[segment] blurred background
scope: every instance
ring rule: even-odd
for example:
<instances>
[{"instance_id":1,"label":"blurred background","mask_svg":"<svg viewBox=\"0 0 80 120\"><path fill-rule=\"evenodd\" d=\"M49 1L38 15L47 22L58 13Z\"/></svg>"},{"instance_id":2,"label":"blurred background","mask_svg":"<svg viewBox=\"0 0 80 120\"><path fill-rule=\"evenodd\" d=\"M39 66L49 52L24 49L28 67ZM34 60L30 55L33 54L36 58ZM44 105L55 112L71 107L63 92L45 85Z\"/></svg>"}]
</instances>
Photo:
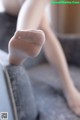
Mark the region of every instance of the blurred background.
<instances>
[{"instance_id":1,"label":"blurred background","mask_svg":"<svg viewBox=\"0 0 80 120\"><path fill-rule=\"evenodd\" d=\"M17 16L15 17L5 12L2 4L2 0L0 0L0 49L5 51L8 52L8 43L10 39L13 35L15 31L16 27Z\"/></svg>"},{"instance_id":2,"label":"blurred background","mask_svg":"<svg viewBox=\"0 0 80 120\"><path fill-rule=\"evenodd\" d=\"M4 10L1 0L0 1L0 12L4 11Z\"/></svg>"}]
</instances>

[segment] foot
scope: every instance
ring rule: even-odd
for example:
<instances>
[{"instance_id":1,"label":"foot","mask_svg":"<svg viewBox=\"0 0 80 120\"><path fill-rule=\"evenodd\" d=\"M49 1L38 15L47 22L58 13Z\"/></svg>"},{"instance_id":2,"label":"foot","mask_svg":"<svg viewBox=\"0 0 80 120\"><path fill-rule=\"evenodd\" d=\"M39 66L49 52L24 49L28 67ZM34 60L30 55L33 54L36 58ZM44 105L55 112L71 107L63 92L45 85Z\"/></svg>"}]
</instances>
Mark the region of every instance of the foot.
<instances>
[{"instance_id":1,"label":"foot","mask_svg":"<svg viewBox=\"0 0 80 120\"><path fill-rule=\"evenodd\" d=\"M26 31L17 31L13 37L11 39L9 43L9 60L10 64L14 64L17 65L21 63L22 63L22 61L28 57L33 57L37 56L40 52L45 40L45 38L44 33L40 30L30 30Z\"/></svg>"},{"instance_id":2,"label":"foot","mask_svg":"<svg viewBox=\"0 0 80 120\"><path fill-rule=\"evenodd\" d=\"M68 103L68 104L71 109L76 115L80 116L80 93L75 87L73 88L72 89L66 96Z\"/></svg>"}]
</instances>

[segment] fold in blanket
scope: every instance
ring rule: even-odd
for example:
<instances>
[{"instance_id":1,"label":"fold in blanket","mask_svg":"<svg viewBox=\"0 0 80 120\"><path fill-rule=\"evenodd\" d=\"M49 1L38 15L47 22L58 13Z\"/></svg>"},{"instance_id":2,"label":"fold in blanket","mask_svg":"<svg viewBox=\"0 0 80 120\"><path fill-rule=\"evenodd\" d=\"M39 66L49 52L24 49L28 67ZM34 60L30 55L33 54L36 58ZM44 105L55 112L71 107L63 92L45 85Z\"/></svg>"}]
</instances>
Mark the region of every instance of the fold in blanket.
<instances>
[{"instance_id":1,"label":"fold in blanket","mask_svg":"<svg viewBox=\"0 0 80 120\"><path fill-rule=\"evenodd\" d=\"M31 85L30 80L27 73L24 69L23 67L19 66L15 67L17 66L7 66L7 70L9 74L12 86L13 93L14 97L17 110L18 118L20 120L36 120L38 115L38 112L35 99L34 97L34 93Z\"/></svg>"}]
</instances>

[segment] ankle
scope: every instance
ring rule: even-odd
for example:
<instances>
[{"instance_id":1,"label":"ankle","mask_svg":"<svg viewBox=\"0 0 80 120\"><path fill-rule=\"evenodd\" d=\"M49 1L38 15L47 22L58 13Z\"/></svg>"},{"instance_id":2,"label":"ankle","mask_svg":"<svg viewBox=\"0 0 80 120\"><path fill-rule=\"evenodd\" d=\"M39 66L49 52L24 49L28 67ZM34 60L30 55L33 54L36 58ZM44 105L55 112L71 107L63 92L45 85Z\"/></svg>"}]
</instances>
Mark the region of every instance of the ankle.
<instances>
[{"instance_id":1,"label":"ankle","mask_svg":"<svg viewBox=\"0 0 80 120\"><path fill-rule=\"evenodd\" d=\"M9 63L13 65L20 65L21 64L21 60L18 58L12 57L14 56L9 55Z\"/></svg>"}]
</instances>

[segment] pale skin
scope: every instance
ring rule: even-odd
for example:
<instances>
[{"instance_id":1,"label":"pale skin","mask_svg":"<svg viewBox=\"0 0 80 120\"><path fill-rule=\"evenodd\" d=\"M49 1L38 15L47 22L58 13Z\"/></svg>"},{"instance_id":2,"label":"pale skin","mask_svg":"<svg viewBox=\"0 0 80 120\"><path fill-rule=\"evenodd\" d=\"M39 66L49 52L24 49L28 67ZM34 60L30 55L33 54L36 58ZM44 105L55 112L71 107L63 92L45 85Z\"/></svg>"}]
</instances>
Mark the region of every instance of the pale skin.
<instances>
[{"instance_id":1,"label":"pale skin","mask_svg":"<svg viewBox=\"0 0 80 120\"><path fill-rule=\"evenodd\" d=\"M48 20L46 16L46 14L43 14L46 6L48 4L49 0L27 0L23 2L24 1L19 0L15 0L9 1L11 0L3 0L3 4L4 6L6 11L11 14L16 15L18 14L17 26L15 35L13 37L10 41L9 46L9 54L10 52L9 62L12 64L20 64L27 55L25 55L25 57L22 57L21 55L21 59L18 60L17 55L15 55L16 61L12 58L14 58L14 50L11 48L15 48L14 45L15 43L16 45L16 49L20 50L25 53L26 53L30 56L36 56L40 51L41 47L42 49L43 42L44 43L44 47L43 45L44 52L48 60L51 64L52 65L55 63L57 69L60 74L61 77L62 87L63 90L67 101L69 106L71 109L75 114L80 116L80 94L78 90L76 89L74 85L71 77L69 71L67 63L61 46L58 40L53 32L50 27ZM19 38L24 45L24 38L27 33L28 36L28 32L30 28L31 29L36 32L37 32L37 28L39 28L43 31L39 31L39 32L35 34L39 34L38 38L40 43L41 40L41 44L38 45L40 45L37 50L36 48L34 51L35 54L33 55L31 55L32 51L32 50L29 45L29 47L27 47L27 44L25 44L27 49L22 49L24 48L23 46L19 48L18 44L21 44L17 42ZM45 32L45 37L46 39L45 44L44 41L44 34ZM31 35L31 37L33 33L35 35L33 31L32 34L30 30ZM41 39L40 39L41 37L39 36L42 36L42 42ZM35 44L33 47L37 47ZM12 1L15 3L13 4L12 5ZM26 52L29 50L30 50L30 52ZM29 41L27 38L26 41ZM18 37L16 37L17 35ZM12 53L11 51L12 49ZM19 36L18 35L19 33Z\"/></svg>"}]
</instances>

